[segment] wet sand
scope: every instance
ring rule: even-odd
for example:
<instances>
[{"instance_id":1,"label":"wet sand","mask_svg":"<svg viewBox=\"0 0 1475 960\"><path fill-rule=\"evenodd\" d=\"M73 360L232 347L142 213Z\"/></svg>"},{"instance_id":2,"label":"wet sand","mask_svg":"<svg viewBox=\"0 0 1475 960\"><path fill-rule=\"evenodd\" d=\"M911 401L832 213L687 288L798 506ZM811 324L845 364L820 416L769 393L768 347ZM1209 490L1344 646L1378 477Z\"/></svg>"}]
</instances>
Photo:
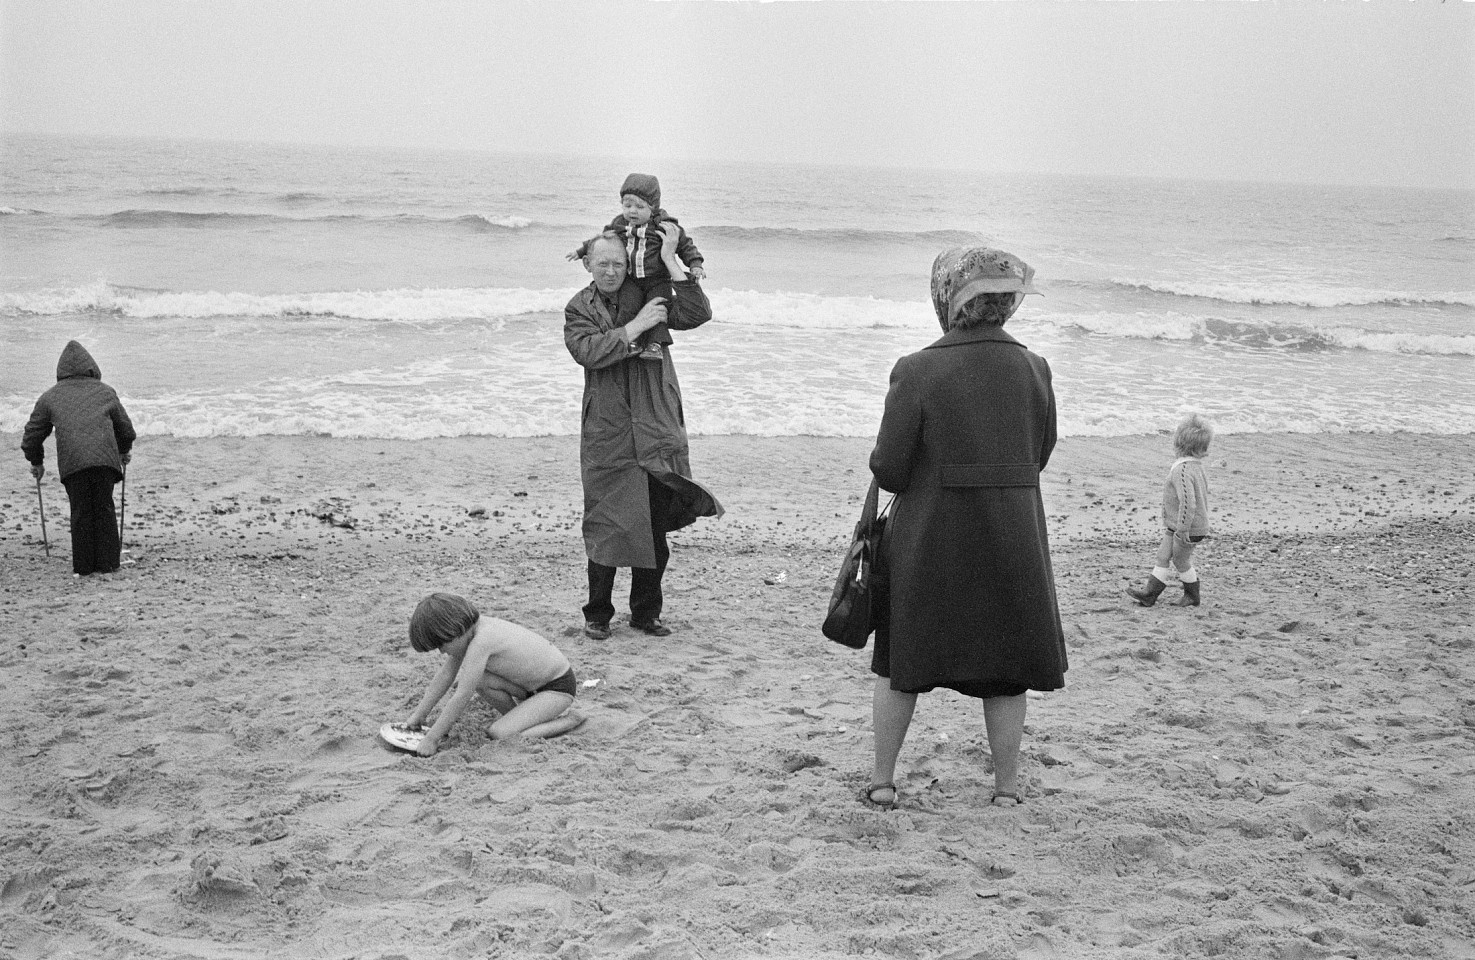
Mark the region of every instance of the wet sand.
<instances>
[{"instance_id":1,"label":"wet sand","mask_svg":"<svg viewBox=\"0 0 1475 960\"><path fill-rule=\"evenodd\" d=\"M1122 593L1151 566L1168 438L1065 439L1044 479L1071 664L1066 691L1030 700L1020 809L989 808L990 763L977 704L945 692L923 697L898 769L901 807L880 813L858 801L871 760L868 655L829 644L816 629L866 481L864 439L694 437L695 474L721 495L729 515L675 534L665 618L678 632L658 641L620 624L603 644L579 634L584 572L575 438L384 441L282 438L141 441L127 485L129 567L78 581L70 573L65 494L52 474L44 482L52 556L43 553L34 488L11 433L0 438L14 456L0 483L0 957L197 958L822 958L1475 957L1475 631L1471 631L1475 464L1470 436L1220 436L1209 458L1216 537L1199 550L1205 606L1137 608ZM430 761L393 753L376 742L378 724L409 714L436 662L409 650L404 626L417 599L444 588L551 637L576 665L586 727L557 741L490 743L478 705Z\"/></svg>"}]
</instances>

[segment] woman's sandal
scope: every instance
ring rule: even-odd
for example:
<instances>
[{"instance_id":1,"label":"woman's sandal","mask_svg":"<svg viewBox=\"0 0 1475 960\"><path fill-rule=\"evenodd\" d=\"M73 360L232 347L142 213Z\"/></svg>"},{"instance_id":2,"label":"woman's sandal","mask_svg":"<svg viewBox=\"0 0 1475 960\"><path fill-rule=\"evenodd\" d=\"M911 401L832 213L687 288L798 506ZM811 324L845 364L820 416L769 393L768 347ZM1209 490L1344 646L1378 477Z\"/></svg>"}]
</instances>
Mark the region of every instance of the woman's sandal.
<instances>
[{"instance_id":1,"label":"woman's sandal","mask_svg":"<svg viewBox=\"0 0 1475 960\"><path fill-rule=\"evenodd\" d=\"M897 792L893 783L884 783L886 784L870 785L862 791L862 799L871 806L888 811L896 806ZM891 791L891 799L887 801L880 801L876 799L876 793L885 790Z\"/></svg>"},{"instance_id":2,"label":"woman's sandal","mask_svg":"<svg viewBox=\"0 0 1475 960\"><path fill-rule=\"evenodd\" d=\"M990 805L1007 808L1014 807L1023 805L1024 801L1018 793L1002 791L995 791L991 796L990 801ZM1013 803L1000 803L1000 799L1011 801Z\"/></svg>"}]
</instances>

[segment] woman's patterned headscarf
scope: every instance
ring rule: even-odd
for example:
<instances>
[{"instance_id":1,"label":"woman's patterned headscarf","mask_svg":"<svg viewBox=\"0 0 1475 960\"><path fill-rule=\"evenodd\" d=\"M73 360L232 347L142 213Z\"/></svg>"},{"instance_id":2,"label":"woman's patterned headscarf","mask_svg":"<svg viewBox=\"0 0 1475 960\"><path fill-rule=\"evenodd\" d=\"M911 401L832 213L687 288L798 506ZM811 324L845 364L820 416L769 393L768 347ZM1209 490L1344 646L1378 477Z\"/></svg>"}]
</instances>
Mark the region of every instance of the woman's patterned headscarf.
<instances>
[{"instance_id":1,"label":"woman's patterned headscarf","mask_svg":"<svg viewBox=\"0 0 1475 960\"><path fill-rule=\"evenodd\" d=\"M966 304L980 294L1010 292L1016 293L1014 309L1018 308L1025 294L1040 292L1032 286L1034 270L1020 259L1004 251L982 246L969 248L953 248L940 253L932 265L931 296L940 324L945 332L951 328L953 320Z\"/></svg>"}]
</instances>

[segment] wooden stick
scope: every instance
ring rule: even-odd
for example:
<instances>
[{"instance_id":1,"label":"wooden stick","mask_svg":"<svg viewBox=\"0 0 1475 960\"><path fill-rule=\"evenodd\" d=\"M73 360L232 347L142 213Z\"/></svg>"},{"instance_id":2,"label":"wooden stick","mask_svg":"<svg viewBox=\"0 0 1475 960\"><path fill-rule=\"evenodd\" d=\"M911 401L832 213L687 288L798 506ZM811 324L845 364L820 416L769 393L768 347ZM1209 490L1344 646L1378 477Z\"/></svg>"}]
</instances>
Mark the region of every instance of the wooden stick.
<instances>
[{"instance_id":1,"label":"wooden stick","mask_svg":"<svg viewBox=\"0 0 1475 960\"><path fill-rule=\"evenodd\" d=\"M41 487L41 479L39 476L35 478L38 497L38 504L40 509L41 525L46 554L49 558L49 540L47 536L44 511L44 500Z\"/></svg>"}]
</instances>

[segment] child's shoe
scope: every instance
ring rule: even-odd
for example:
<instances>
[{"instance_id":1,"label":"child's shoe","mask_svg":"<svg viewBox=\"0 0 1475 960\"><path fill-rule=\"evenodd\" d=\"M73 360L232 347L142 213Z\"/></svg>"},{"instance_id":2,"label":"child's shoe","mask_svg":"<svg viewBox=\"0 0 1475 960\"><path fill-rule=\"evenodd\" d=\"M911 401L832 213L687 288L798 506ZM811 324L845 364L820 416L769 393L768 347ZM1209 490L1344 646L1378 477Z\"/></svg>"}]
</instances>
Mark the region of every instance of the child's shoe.
<instances>
[{"instance_id":1,"label":"child's shoe","mask_svg":"<svg viewBox=\"0 0 1475 960\"><path fill-rule=\"evenodd\" d=\"M1200 591L1201 581L1182 582L1183 594L1175 603L1176 606L1200 606Z\"/></svg>"},{"instance_id":2,"label":"child's shoe","mask_svg":"<svg viewBox=\"0 0 1475 960\"><path fill-rule=\"evenodd\" d=\"M662 362L664 359L664 352L661 344L657 342L652 342L639 351L638 355L640 359L649 361Z\"/></svg>"},{"instance_id":3,"label":"child's shoe","mask_svg":"<svg viewBox=\"0 0 1475 960\"><path fill-rule=\"evenodd\" d=\"M1153 575L1149 575L1146 583L1142 588L1129 587L1126 592L1139 604L1146 607L1153 606L1162 592L1166 588L1166 584Z\"/></svg>"}]
</instances>

